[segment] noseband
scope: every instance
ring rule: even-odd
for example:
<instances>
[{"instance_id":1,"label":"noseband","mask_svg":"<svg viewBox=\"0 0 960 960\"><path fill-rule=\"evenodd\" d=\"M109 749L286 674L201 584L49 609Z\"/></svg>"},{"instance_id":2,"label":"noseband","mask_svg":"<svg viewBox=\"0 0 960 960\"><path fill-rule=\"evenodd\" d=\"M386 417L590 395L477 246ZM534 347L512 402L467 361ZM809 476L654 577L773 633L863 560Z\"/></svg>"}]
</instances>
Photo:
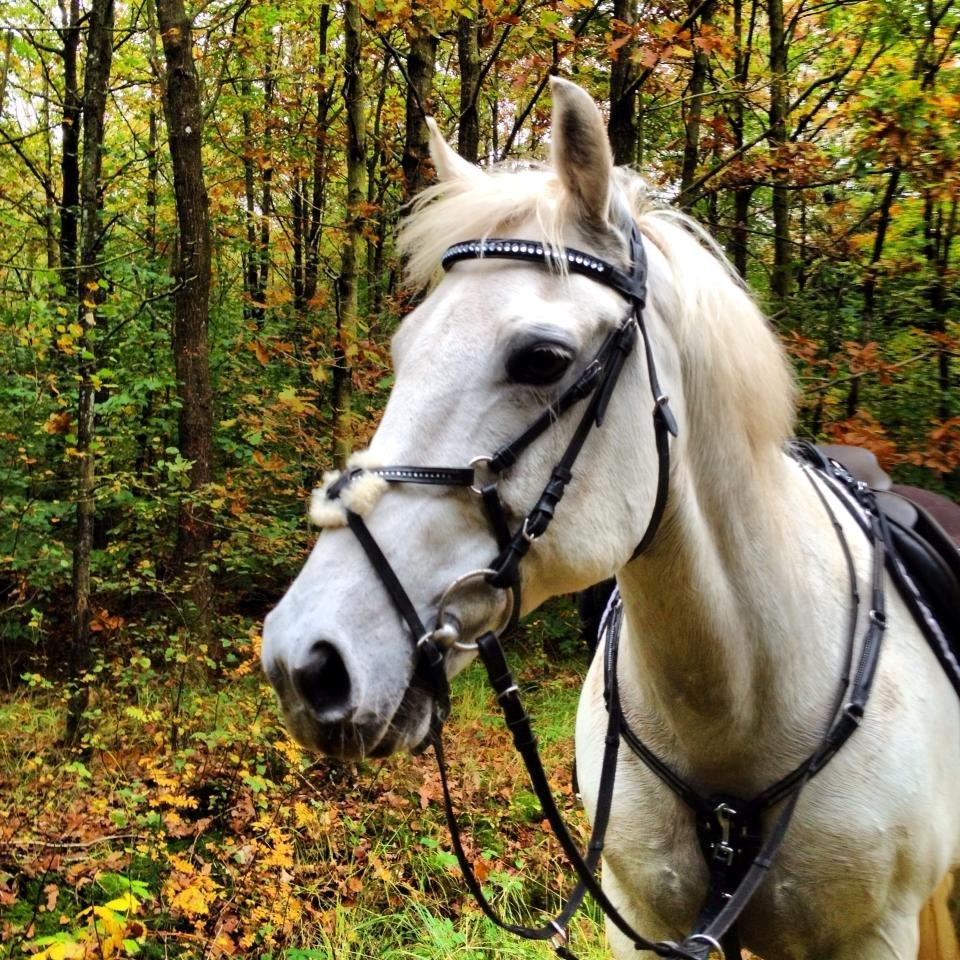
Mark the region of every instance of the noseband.
<instances>
[{"instance_id":1,"label":"noseband","mask_svg":"<svg viewBox=\"0 0 960 960\"><path fill-rule=\"evenodd\" d=\"M628 301L629 311L575 380L520 435L491 454L476 456L467 467L393 465L348 470L326 489L326 498L336 500L359 475L372 474L392 484L408 483L470 488L481 500L499 551L486 568L462 574L447 589L439 602L432 629L425 626L402 583L361 516L345 506L346 520L407 626L415 649L414 684L433 696L433 730L439 730L449 711L449 689L444 658L448 648L477 650L477 644L451 640L442 615L452 594L470 580L481 580L510 594L508 613L495 635L501 635L516 626L521 606L520 564L534 542L546 533L573 473L573 467L592 429L602 425L610 399L639 334L643 341L649 382L654 402L653 418L658 464L657 491L648 525L633 555L638 555L652 542L663 516L668 494L669 468L669 435L677 436L677 424L659 384L654 356L643 320L646 292L647 261L639 230L632 224L629 231L630 267L626 271L593 255L571 248L558 248L534 241L511 239L472 240L450 246L440 260L445 272L462 260L497 259L533 264L557 273L567 272L585 276L620 293ZM586 406L561 458L556 462L538 501L513 530L498 489L500 478L536 440L574 406L586 400Z\"/></svg>"}]
</instances>

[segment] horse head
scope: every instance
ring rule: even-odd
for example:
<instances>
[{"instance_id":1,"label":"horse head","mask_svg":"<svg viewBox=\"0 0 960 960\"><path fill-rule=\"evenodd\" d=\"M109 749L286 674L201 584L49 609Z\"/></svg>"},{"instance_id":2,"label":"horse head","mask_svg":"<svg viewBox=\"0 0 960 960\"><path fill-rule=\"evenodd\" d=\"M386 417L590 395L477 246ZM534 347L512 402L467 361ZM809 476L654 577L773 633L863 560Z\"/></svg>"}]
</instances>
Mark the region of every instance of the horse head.
<instances>
[{"instance_id":1,"label":"horse head","mask_svg":"<svg viewBox=\"0 0 960 960\"><path fill-rule=\"evenodd\" d=\"M375 437L354 465L419 464L464 467L522 433L551 400L577 379L630 309L622 294L580 274L526 263L483 258L457 263L401 326L392 343L396 382ZM352 532L341 526L328 526L320 535L302 571L264 625L263 661L293 735L307 747L342 756L381 755L422 743L431 717L430 693L414 683L415 649L409 630ZM440 182L422 198L400 238L413 284L427 284L448 244L497 235L589 252L627 271L629 265L630 202L618 187L601 115L587 93L559 79L553 85L552 167L487 173L459 158L431 123L431 154ZM552 595L579 589L611 575L626 562L643 533L656 489L656 464L649 418L636 415L646 371L633 357L601 428L591 432L548 535L533 545L521 566L523 613ZM425 624L464 645L503 620L511 595L476 579L447 597L441 625L436 622L439 599L460 575L488 567L498 548L477 493L463 487L390 484L370 474L351 489L350 505L360 512ZM576 425L576 410L545 431L499 479L498 490L509 525L520 522L538 497ZM653 305L648 311L667 393L674 386L677 362ZM451 676L469 661L470 653L451 648L444 667ZM338 510L317 493L319 513Z\"/></svg>"}]
</instances>

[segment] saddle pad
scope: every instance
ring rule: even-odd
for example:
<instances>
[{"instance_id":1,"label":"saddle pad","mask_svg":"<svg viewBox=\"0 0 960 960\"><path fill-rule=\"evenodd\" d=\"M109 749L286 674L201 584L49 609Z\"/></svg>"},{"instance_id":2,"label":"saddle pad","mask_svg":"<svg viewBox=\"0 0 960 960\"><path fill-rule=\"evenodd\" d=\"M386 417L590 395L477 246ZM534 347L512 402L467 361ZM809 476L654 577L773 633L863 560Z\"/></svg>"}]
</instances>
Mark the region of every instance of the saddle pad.
<instances>
[{"instance_id":1,"label":"saddle pad","mask_svg":"<svg viewBox=\"0 0 960 960\"><path fill-rule=\"evenodd\" d=\"M885 514L890 535L887 545L887 566L902 596L956 690L960 696L960 552L939 525L923 510L914 504L918 516L913 528L905 527L887 515L882 502L881 509Z\"/></svg>"}]
</instances>

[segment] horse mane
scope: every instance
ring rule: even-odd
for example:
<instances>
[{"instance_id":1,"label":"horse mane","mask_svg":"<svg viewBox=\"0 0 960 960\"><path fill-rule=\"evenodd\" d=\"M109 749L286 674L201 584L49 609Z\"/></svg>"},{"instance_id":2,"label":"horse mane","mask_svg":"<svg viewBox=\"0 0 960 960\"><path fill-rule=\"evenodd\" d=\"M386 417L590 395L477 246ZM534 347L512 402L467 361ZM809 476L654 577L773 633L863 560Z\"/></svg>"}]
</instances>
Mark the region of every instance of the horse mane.
<instances>
[{"instance_id":1,"label":"horse mane","mask_svg":"<svg viewBox=\"0 0 960 960\"><path fill-rule=\"evenodd\" d=\"M655 203L643 178L627 168L616 168L614 184L621 203L631 210L643 235L663 256L650 258L650 301L671 329L682 357L685 402L692 411L691 421L718 429L731 438L741 432L753 453L781 447L790 435L794 417L794 386L789 364L769 323L716 241L695 220L680 211ZM405 261L405 278L412 287L421 291L437 278L440 259L448 245L466 240L508 235L521 224L536 221L545 242L560 247L573 213L564 200L562 185L553 170L546 166L503 164L481 175L452 178L429 187L418 196L398 235L398 248Z\"/></svg>"}]
</instances>

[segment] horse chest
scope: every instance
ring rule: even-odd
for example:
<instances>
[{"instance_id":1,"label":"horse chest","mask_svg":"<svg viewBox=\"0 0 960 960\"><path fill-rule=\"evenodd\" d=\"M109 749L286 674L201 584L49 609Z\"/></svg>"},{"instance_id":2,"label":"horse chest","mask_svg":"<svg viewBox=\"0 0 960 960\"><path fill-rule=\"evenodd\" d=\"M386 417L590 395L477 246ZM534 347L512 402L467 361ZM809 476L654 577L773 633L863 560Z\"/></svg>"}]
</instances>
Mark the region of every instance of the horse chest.
<instances>
[{"instance_id":1,"label":"horse chest","mask_svg":"<svg viewBox=\"0 0 960 960\"><path fill-rule=\"evenodd\" d=\"M868 810L843 812L811 803L791 823L791 835L770 875L741 919L743 942L764 958L798 960L827 955L829 945L844 941L881 915L896 886L896 874L889 867L898 862L906 838L903 832L878 829ZM609 834L604 864L604 883L632 905L639 929L646 934L669 939L693 927L704 900L708 878L691 815L680 801L649 783L650 790L619 798Z\"/></svg>"}]
</instances>

